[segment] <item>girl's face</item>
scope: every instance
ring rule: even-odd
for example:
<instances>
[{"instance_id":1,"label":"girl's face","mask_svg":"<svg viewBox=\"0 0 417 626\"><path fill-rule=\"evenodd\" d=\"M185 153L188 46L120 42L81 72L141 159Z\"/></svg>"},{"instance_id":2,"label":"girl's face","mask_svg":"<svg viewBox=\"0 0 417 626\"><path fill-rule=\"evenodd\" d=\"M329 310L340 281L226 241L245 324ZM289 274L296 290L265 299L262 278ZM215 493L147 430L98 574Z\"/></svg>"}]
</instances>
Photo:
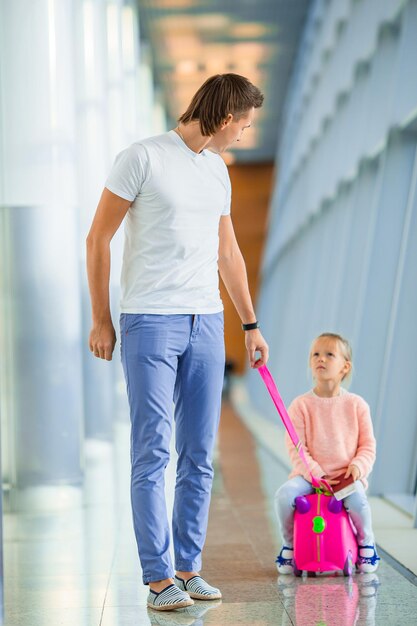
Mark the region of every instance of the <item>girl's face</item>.
<instances>
[{"instance_id":1,"label":"girl's face","mask_svg":"<svg viewBox=\"0 0 417 626\"><path fill-rule=\"evenodd\" d=\"M322 382L331 381L339 384L346 375L347 375L351 368L351 363L345 359L338 341L331 338L323 337L317 339L313 345L310 356L310 365L314 379L318 382Z\"/></svg>"}]
</instances>

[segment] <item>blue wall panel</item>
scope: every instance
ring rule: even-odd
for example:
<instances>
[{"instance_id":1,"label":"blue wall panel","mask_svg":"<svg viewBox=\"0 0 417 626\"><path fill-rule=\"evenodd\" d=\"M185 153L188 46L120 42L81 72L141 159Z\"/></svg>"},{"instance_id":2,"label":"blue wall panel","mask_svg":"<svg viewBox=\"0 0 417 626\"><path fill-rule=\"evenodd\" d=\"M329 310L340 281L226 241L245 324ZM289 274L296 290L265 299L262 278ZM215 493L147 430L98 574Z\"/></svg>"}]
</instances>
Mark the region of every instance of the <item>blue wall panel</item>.
<instances>
[{"instance_id":1,"label":"blue wall panel","mask_svg":"<svg viewBox=\"0 0 417 626\"><path fill-rule=\"evenodd\" d=\"M324 331L340 332L352 342L354 354L354 374L351 390L364 396L371 407L378 443L378 458L370 487L376 493L414 493L416 481L417 403L413 356L417 351L416 311L417 299L416 153L417 139L417 74L414 67L417 56L417 0L317 0L312 5L287 96L278 154L279 173L271 207L270 229L264 255L258 314L271 350L270 365L286 402L309 388L312 382L306 377L308 350L313 337ZM256 408L276 422L274 409L255 372L247 372L249 391Z\"/></svg>"}]
</instances>

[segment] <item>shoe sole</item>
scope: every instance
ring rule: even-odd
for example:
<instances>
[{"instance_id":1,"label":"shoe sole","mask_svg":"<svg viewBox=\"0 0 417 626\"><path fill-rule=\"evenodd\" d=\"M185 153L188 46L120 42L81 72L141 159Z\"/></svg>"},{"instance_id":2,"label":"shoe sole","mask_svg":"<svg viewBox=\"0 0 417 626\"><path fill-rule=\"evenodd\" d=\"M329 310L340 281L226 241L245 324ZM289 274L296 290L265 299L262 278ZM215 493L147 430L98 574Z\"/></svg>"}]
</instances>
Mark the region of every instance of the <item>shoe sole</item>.
<instances>
[{"instance_id":1,"label":"shoe sole","mask_svg":"<svg viewBox=\"0 0 417 626\"><path fill-rule=\"evenodd\" d=\"M222 599L222 595L221 593L208 596L203 594L199 594L188 591L187 592L190 596L192 599L205 600L209 601L214 600Z\"/></svg>"},{"instance_id":2,"label":"shoe sole","mask_svg":"<svg viewBox=\"0 0 417 626\"><path fill-rule=\"evenodd\" d=\"M147 602L147 606L152 609L159 611L168 611L183 608L185 607L194 605L194 602L187 600L184 601L170 605L168 605L158 606Z\"/></svg>"}]
</instances>

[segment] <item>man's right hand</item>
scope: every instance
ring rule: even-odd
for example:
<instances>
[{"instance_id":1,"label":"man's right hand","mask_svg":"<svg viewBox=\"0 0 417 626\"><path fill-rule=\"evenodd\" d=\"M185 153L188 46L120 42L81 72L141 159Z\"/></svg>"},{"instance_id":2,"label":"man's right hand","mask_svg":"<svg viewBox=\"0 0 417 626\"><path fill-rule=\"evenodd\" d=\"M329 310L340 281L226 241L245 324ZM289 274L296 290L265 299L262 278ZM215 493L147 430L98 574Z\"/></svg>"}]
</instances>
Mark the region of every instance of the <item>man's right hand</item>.
<instances>
[{"instance_id":1,"label":"man's right hand","mask_svg":"<svg viewBox=\"0 0 417 626\"><path fill-rule=\"evenodd\" d=\"M90 351L98 358L104 359L109 361L112 360L112 355L116 342L116 335L114 327L111 321L107 322L100 322L93 325L89 338L89 343Z\"/></svg>"},{"instance_id":2,"label":"man's right hand","mask_svg":"<svg viewBox=\"0 0 417 626\"><path fill-rule=\"evenodd\" d=\"M89 338L89 347L94 356L110 361L116 342L116 335L112 322L109 301L110 253L110 242L126 214L132 202L124 199L104 188L93 222L86 240L86 249L87 271L92 307L93 326Z\"/></svg>"}]
</instances>

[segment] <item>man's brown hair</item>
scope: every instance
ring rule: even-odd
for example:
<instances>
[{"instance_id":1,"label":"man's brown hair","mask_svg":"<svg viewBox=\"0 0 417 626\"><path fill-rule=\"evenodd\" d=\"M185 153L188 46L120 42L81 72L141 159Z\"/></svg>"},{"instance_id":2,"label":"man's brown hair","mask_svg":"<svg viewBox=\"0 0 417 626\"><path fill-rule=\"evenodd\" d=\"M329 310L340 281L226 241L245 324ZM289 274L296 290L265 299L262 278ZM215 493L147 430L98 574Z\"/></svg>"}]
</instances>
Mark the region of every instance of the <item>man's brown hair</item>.
<instances>
[{"instance_id":1,"label":"man's brown hair","mask_svg":"<svg viewBox=\"0 0 417 626\"><path fill-rule=\"evenodd\" d=\"M261 107L264 99L263 95L258 88L251 83L248 79L240 75L232 73L214 75L207 79L194 95L188 109L178 118L178 123L186 124L198 119L202 136L211 136L216 132L229 113L233 115L236 121L246 114L252 107L257 108Z\"/></svg>"}]
</instances>

